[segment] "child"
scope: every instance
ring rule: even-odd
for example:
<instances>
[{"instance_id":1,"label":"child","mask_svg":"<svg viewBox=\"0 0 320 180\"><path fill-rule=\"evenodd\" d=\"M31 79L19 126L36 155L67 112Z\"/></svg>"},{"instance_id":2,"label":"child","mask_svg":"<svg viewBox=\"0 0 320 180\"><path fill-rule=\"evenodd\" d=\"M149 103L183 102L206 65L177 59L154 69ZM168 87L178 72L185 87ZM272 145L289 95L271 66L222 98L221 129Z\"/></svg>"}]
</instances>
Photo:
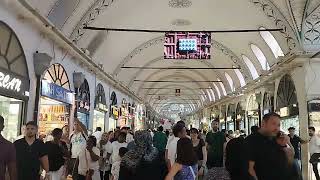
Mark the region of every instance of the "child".
<instances>
[{"instance_id":1,"label":"child","mask_svg":"<svg viewBox=\"0 0 320 180\"><path fill-rule=\"evenodd\" d=\"M122 146L119 150L119 154L120 160L117 161L112 164L111 175L111 180L118 180L119 177L120 165L122 157L126 154L127 150L128 152L127 148L123 147Z\"/></svg>"}]
</instances>

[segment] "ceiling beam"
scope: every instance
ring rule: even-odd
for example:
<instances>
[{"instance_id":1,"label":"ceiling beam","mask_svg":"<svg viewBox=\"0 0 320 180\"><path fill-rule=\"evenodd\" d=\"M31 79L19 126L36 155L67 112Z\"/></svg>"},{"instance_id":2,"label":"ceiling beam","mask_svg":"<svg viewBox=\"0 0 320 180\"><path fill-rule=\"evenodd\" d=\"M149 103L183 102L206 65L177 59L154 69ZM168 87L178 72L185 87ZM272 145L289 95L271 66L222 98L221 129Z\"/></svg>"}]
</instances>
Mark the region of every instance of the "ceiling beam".
<instances>
[{"instance_id":1,"label":"ceiling beam","mask_svg":"<svg viewBox=\"0 0 320 180\"><path fill-rule=\"evenodd\" d=\"M154 87L156 88L152 87L144 87L146 88L142 88L140 89L154 90L152 89L157 90L166 89L170 90L179 89L183 89L181 87L173 88L160 88ZM190 88L185 90L192 90L207 89L214 89L210 87L206 88Z\"/></svg>"},{"instance_id":2,"label":"ceiling beam","mask_svg":"<svg viewBox=\"0 0 320 180\"><path fill-rule=\"evenodd\" d=\"M142 29L134 29L116 28L99 27L89 26L85 26L83 29L99 31L107 31L126 32L135 32L154 33L166 33L185 32L196 33L200 32L207 33L248 33L252 32L271 31L269 32L276 31L282 31L284 30L280 28L262 29L238 29L220 30L194 30L190 31L180 30L160 30Z\"/></svg>"},{"instance_id":3,"label":"ceiling beam","mask_svg":"<svg viewBox=\"0 0 320 180\"><path fill-rule=\"evenodd\" d=\"M142 69L159 70L157 69L162 70L199 70L197 69L202 70L223 70L242 69L239 67L216 67L218 68L214 67L144 67L128 66L124 66L120 68L127 69Z\"/></svg>"},{"instance_id":4,"label":"ceiling beam","mask_svg":"<svg viewBox=\"0 0 320 180\"><path fill-rule=\"evenodd\" d=\"M198 81L194 80L193 82L193 80L187 81L178 81L162 80L134 80L134 82L147 82L162 83L187 83L202 82L223 82L221 81L217 81L219 80L213 81L206 81L202 80Z\"/></svg>"}]
</instances>

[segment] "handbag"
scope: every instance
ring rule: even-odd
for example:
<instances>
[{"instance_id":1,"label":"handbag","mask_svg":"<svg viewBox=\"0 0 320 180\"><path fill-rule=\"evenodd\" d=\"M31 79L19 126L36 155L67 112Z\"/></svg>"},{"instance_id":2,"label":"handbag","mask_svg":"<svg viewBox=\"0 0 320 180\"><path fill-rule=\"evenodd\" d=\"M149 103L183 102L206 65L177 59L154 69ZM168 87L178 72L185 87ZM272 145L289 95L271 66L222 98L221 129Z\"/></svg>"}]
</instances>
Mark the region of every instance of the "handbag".
<instances>
[{"instance_id":1,"label":"handbag","mask_svg":"<svg viewBox=\"0 0 320 180\"><path fill-rule=\"evenodd\" d=\"M88 163L87 152L86 154L87 150L85 150L85 156L86 160L87 170L85 180L92 180L92 177L94 173L94 170L89 168L89 161Z\"/></svg>"}]
</instances>

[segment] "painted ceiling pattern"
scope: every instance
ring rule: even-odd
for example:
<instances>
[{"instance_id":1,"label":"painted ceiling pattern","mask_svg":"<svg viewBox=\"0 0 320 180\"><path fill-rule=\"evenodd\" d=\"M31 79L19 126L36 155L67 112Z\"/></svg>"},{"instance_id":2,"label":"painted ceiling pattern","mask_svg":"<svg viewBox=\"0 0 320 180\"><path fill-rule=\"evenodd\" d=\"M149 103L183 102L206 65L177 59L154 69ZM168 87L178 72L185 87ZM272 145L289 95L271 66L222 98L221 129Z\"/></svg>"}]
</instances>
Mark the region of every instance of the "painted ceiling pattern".
<instances>
[{"instance_id":1,"label":"painted ceiling pattern","mask_svg":"<svg viewBox=\"0 0 320 180\"><path fill-rule=\"evenodd\" d=\"M103 66L105 71L118 80L124 83L147 101L153 102L149 105L154 106L158 103L157 112L167 112L171 108L180 109L173 103L182 104L185 109L180 111L187 112L193 111L213 101L221 99L224 93L231 94L238 90L255 79L250 72L257 72L259 76L264 72L260 60L256 53L251 50L250 45L254 45L260 49L268 64L272 67L283 58L275 57L272 48L277 48L286 56L302 51L314 52L320 49L320 0L241 0L237 1L207 0L200 2L193 0L93 0L71 0L67 4L66 0L51 0L46 1L28 0L31 4L50 20L57 25L62 32L81 48L85 48L89 50L94 62ZM163 35L122 32L106 32L86 30L85 26L138 29L142 27L146 29L165 30L208 30L241 29L276 28L283 29L277 32L270 32L270 36L277 41L277 45L269 43L258 33L220 34L212 34L212 59L207 61L163 61ZM237 67L239 70L190 70L186 71L178 70L161 70L123 69L123 66L152 67L208 67L212 68L227 67ZM207 82L193 83L189 85L184 84L156 83L151 84L142 82L136 83L136 79L143 80L160 80L164 79L185 80L220 81L215 83ZM173 93L174 89L185 89L181 96L167 96L159 101L160 94L168 94ZM244 55L251 62L249 67L243 58ZM64 11L69 12L64 15L58 14ZM69 5L63 8L61 4ZM236 14L229 16L231 12Z\"/></svg>"}]
</instances>

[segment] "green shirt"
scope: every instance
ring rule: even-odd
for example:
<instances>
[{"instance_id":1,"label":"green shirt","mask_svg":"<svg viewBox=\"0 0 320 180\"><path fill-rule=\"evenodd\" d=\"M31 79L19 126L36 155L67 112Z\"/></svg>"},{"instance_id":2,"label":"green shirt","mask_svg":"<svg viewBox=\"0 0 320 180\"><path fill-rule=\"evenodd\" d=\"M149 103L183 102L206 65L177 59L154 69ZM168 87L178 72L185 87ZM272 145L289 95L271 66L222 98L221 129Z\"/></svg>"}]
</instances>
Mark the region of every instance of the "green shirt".
<instances>
[{"instance_id":1,"label":"green shirt","mask_svg":"<svg viewBox=\"0 0 320 180\"><path fill-rule=\"evenodd\" d=\"M167 141L167 137L165 133L161 132L156 132L153 137L153 143L154 147L156 147L159 151L160 152L164 152L166 147Z\"/></svg>"},{"instance_id":2,"label":"green shirt","mask_svg":"<svg viewBox=\"0 0 320 180\"><path fill-rule=\"evenodd\" d=\"M208 144L209 145L208 156L209 157L215 158L223 156L223 152L224 144L226 141L225 135L221 132L220 131L215 133L209 131L206 137L206 141Z\"/></svg>"}]
</instances>

